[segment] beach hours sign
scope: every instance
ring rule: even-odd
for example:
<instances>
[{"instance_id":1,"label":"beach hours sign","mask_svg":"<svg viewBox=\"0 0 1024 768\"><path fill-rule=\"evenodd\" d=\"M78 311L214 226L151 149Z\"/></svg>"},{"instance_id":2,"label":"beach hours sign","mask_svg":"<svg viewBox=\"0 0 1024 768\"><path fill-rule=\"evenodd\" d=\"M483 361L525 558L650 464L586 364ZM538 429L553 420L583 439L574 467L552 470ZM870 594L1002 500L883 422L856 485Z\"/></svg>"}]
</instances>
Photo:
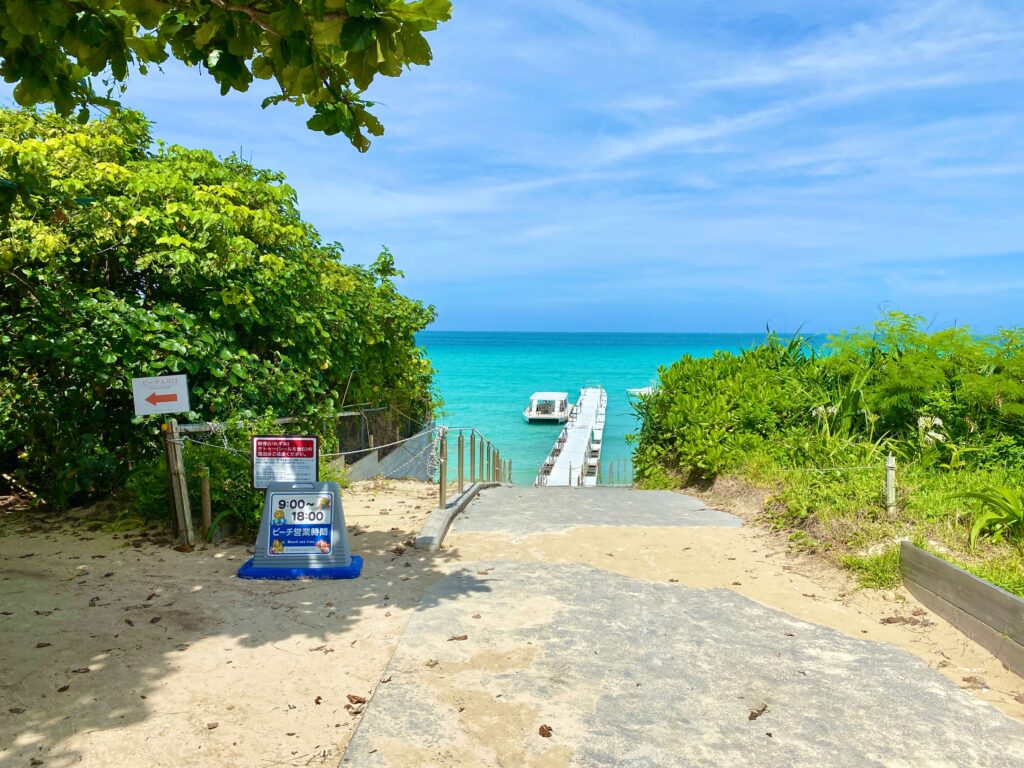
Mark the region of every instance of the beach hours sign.
<instances>
[{"instance_id":1,"label":"beach hours sign","mask_svg":"<svg viewBox=\"0 0 1024 768\"><path fill-rule=\"evenodd\" d=\"M178 375L132 378L133 397L136 416L179 413L190 411L190 405L186 374Z\"/></svg>"},{"instance_id":2,"label":"beach hours sign","mask_svg":"<svg viewBox=\"0 0 1024 768\"><path fill-rule=\"evenodd\" d=\"M311 436L253 436L251 445L252 483L254 489L267 489L271 483L280 482L290 483L317 482L319 478L318 471L319 458L318 449L318 438Z\"/></svg>"},{"instance_id":3,"label":"beach hours sign","mask_svg":"<svg viewBox=\"0 0 1024 768\"><path fill-rule=\"evenodd\" d=\"M329 493L288 491L272 492L268 493L271 517L270 534L267 541L268 555L272 556L288 554L330 555L332 547L333 495Z\"/></svg>"}]
</instances>

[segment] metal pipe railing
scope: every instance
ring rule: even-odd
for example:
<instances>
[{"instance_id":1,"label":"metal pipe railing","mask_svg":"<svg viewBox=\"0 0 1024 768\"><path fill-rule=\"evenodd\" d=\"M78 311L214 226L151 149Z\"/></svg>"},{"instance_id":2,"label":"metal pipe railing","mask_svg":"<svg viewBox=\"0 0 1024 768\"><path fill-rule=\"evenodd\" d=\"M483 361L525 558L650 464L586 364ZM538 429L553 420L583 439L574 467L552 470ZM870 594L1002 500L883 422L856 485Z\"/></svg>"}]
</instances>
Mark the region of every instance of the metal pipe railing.
<instances>
[{"instance_id":1,"label":"metal pipe railing","mask_svg":"<svg viewBox=\"0 0 1024 768\"><path fill-rule=\"evenodd\" d=\"M466 476L465 457L466 447L465 432L469 432L469 483L484 482L511 483L512 465L511 459L503 459L498 448L476 428L464 427L442 429L439 439L439 507L444 508L447 504L449 477L448 432L457 432L457 451L454 479L458 494L464 493L466 488Z\"/></svg>"}]
</instances>

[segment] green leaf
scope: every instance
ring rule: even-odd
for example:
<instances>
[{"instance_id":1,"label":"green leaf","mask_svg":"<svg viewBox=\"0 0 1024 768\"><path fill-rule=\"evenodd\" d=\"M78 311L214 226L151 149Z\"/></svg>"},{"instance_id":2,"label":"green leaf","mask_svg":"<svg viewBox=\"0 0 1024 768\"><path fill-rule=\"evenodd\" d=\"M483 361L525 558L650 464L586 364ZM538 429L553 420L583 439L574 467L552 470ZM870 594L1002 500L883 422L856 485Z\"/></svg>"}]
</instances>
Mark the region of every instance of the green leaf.
<instances>
[{"instance_id":1,"label":"green leaf","mask_svg":"<svg viewBox=\"0 0 1024 768\"><path fill-rule=\"evenodd\" d=\"M345 21L341 31L340 43L343 48L350 51L361 51L374 42L377 36L378 22L374 19L369 19L358 17L354 17Z\"/></svg>"},{"instance_id":2,"label":"green leaf","mask_svg":"<svg viewBox=\"0 0 1024 768\"><path fill-rule=\"evenodd\" d=\"M221 21L218 19L210 19L199 27L194 34L194 38L196 45L200 48L205 48L219 31L221 27Z\"/></svg>"}]
</instances>

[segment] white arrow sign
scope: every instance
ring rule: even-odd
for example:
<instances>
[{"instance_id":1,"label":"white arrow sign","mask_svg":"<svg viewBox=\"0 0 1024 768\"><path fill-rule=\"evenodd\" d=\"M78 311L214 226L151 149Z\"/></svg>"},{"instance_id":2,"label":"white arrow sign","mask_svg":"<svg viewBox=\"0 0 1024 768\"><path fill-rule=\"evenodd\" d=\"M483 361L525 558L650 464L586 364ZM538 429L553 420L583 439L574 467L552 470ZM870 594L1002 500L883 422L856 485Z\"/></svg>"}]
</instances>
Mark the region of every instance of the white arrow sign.
<instances>
[{"instance_id":1,"label":"white arrow sign","mask_svg":"<svg viewBox=\"0 0 1024 768\"><path fill-rule=\"evenodd\" d=\"M132 378L133 394L136 416L177 413L191 411L186 374L179 375L136 378Z\"/></svg>"}]
</instances>

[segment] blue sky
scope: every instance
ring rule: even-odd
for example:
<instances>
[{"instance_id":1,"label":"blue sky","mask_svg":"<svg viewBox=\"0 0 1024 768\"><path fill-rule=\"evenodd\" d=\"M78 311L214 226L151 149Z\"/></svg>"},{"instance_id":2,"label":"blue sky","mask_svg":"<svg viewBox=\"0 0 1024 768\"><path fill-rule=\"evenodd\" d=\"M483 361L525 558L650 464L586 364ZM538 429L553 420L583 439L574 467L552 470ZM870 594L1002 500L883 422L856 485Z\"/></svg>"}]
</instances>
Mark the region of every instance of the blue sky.
<instances>
[{"instance_id":1,"label":"blue sky","mask_svg":"<svg viewBox=\"0 0 1024 768\"><path fill-rule=\"evenodd\" d=\"M1024 8L1020 1L712 0L456 0L453 20L431 35L436 62L370 88L388 132L363 156L341 137L327 138L304 129L305 111L288 106L260 110L261 90L221 97L211 79L179 65L131 82L124 102L147 112L164 140L243 154L258 164L286 171L304 212L326 238L342 242L351 261L371 261L382 243L391 247L407 276L403 290L437 306L439 330L544 330L756 331L765 327L830 331L872 321L883 307L921 313L938 325L966 323L984 331L1024 323Z\"/></svg>"}]
</instances>

